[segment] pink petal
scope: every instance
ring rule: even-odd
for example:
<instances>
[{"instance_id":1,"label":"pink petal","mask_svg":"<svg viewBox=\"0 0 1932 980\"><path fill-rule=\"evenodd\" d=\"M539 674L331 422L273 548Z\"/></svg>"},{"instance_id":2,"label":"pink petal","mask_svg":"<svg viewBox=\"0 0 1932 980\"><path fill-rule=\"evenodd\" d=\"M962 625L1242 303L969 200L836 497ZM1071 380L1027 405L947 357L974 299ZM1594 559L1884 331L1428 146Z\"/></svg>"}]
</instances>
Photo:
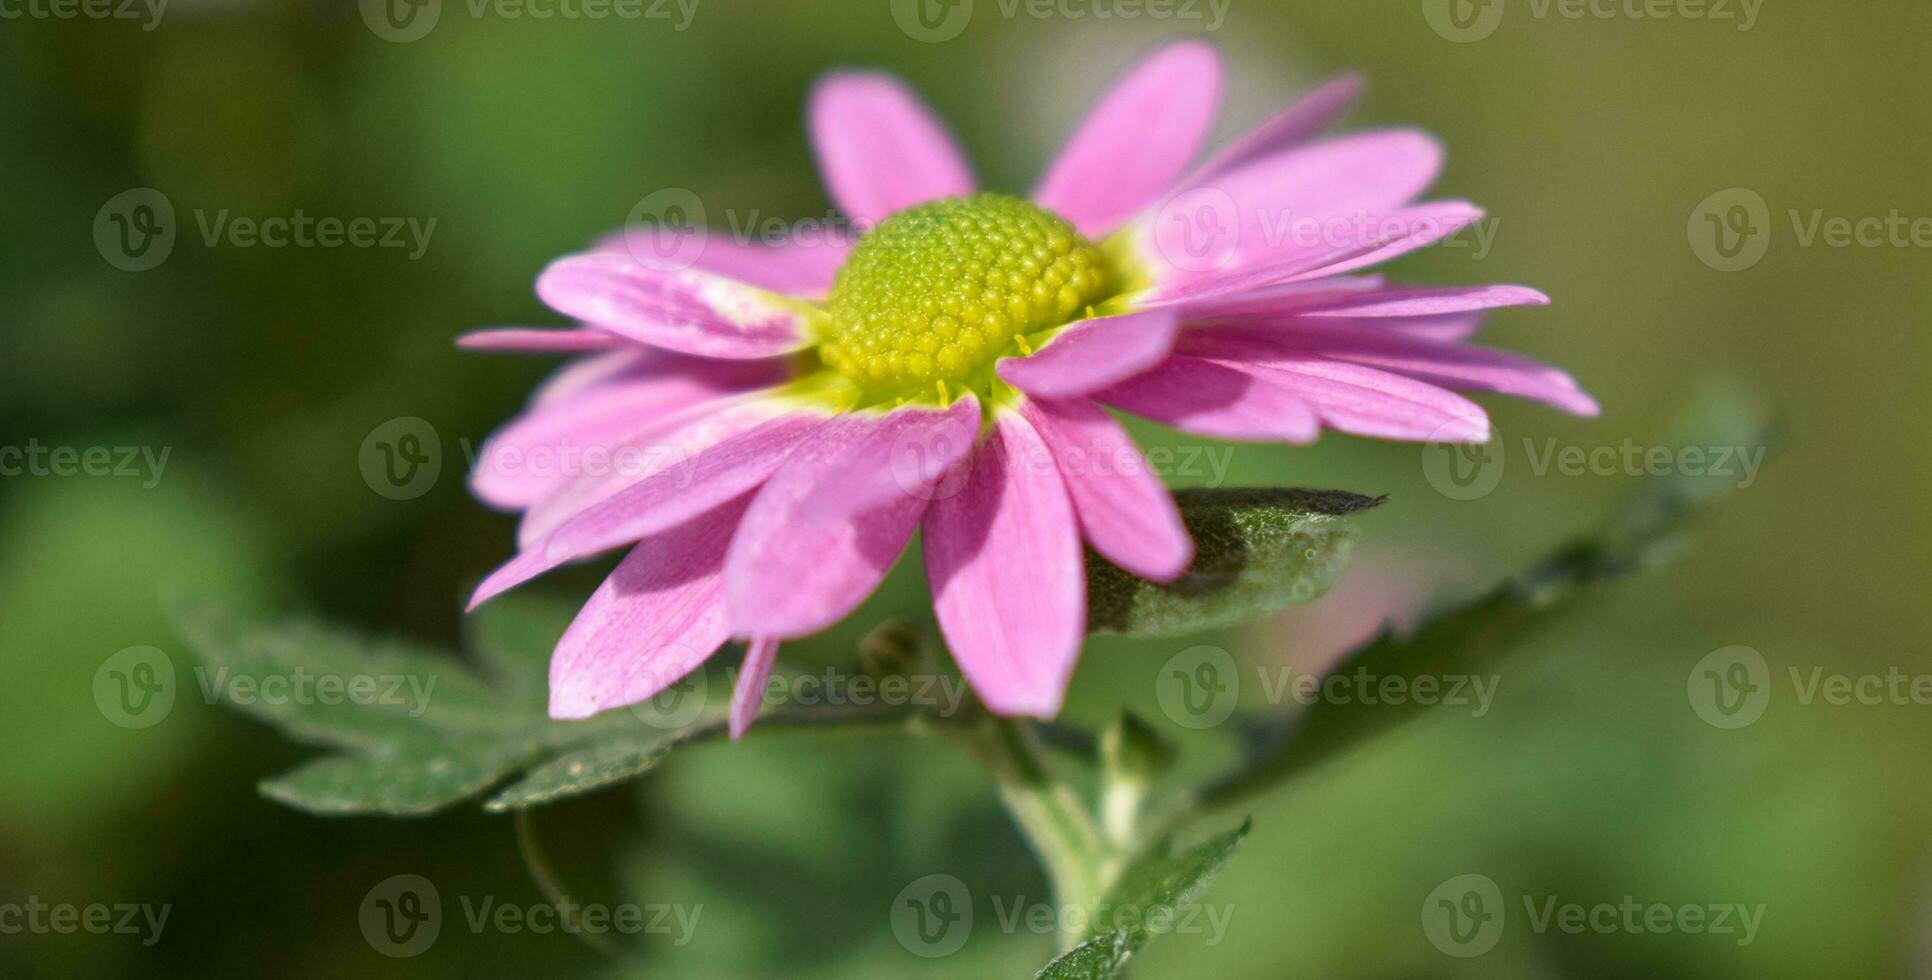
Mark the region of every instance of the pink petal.
<instances>
[{"instance_id":1,"label":"pink petal","mask_svg":"<svg viewBox=\"0 0 1932 980\"><path fill-rule=\"evenodd\" d=\"M1334 276L1377 265L1441 241L1482 219L1484 212L1467 201L1442 201L1419 205L1383 216L1386 228L1397 229L1396 233L1375 235L1353 252L1295 273L1290 278L1297 281Z\"/></svg>"},{"instance_id":2,"label":"pink petal","mask_svg":"<svg viewBox=\"0 0 1932 980\"><path fill-rule=\"evenodd\" d=\"M1547 306L1551 301L1543 293L1527 287L1508 285L1391 289L1356 296L1317 308L1304 310L1300 315L1312 317L1347 317L1356 318L1433 316L1512 306Z\"/></svg>"},{"instance_id":3,"label":"pink petal","mask_svg":"<svg viewBox=\"0 0 1932 980\"><path fill-rule=\"evenodd\" d=\"M1195 280L1316 257L1384 235L1383 226L1401 219L1401 209L1427 188L1441 168L1442 147L1426 134L1410 130L1390 130L1349 136L1264 158L1175 194L1142 220L1137 230L1138 248L1163 293L1175 290Z\"/></svg>"},{"instance_id":4,"label":"pink petal","mask_svg":"<svg viewBox=\"0 0 1932 980\"><path fill-rule=\"evenodd\" d=\"M1238 366L1298 396L1314 407L1325 425L1338 430L1376 438L1427 441L1485 442L1490 436L1487 416L1478 405L1438 386L1383 370L1289 349L1251 338L1242 332L1215 330L1190 331L1182 346L1189 355L1209 358L1224 366Z\"/></svg>"},{"instance_id":5,"label":"pink petal","mask_svg":"<svg viewBox=\"0 0 1932 980\"><path fill-rule=\"evenodd\" d=\"M1445 341L1465 341L1479 331L1483 323L1483 317L1479 312L1431 317L1374 319L1355 321L1341 321L1369 329L1380 330L1422 338Z\"/></svg>"},{"instance_id":6,"label":"pink petal","mask_svg":"<svg viewBox=\"0 0 1932 980\"><path fill-rule=\"evenodd\" d=\"M1599 406L1567 373L1509 352L1417 336L1400 331L1381 330L1328 319L1299 319L1229 331L1237 343L1264 346L1293 358L1297 353L1319 355L1392 372L1434 385L1457 390L1492 392L1540 401L1573 414L1592 417L1599 413ZM1201 337L1211 337L1219 331L1203 331Z\"/></svg>"},{"instance_id":7,"label":"pink petal","mask_svg":"<svg viewBox=\"0 0 1932 980\"><path fill-rule=\"evenodd\" d=\"M1330 80L1292 104L1217 154L1185 183L1191 186L1204 183L1278 151L1297 145L1325 131L1356 101L1365 85L1361 75L1348 74Z\"/></svg>"},{"instance_id":8,"label":"pink petal","mask_svg":"<svg viewBox=\"0 0 1932 980\"><path fill-rule=\"evenodd\" d=\"M909 498L923 501L954 491L965 476L954 469L972 451L980 430L979 400L967 393L945 409L911 405L896 408L884 415L854 415L852 433L842 444L828 443L820 450L827 454L819 468L830 478L821 480L797 506L802 518L829 523Z\"/></svg>"},{"instance_id":9,"label":"pink petal","mask_svg":"<svg viewBox=\"0 0 1932 980\"><path fill-rule=\"evenodd\" d=\"M663 362L676 356L667 352L642 346L632 345L623 349L591 355L568 362L556 370L533 393L530 404L534 408L557 402L595 386L639 374L656 372L664 366Z\"/></svg>"},{"instance_id":10,"label":"pink petal","mask_svg":"<svg viewBox=\"0 0 1932 980\"><path fill-rule=\"evenodd\" d=\"M1155 310L1079 321L1056 336L1030 357L1002 359L996 366L1001 378L1018 388L1040 397L1061 398L1087 394L1138 374L1158 364L1171 351L1181 318L1173 311Z\"/></svg>"},{"instance_id":11,"label":"pink petal","mask_svg":"<svg viewBox=\"0 0 1932 980\"><path fill-rule=\"evenodd\" d=\"M1047 451L1030 424L1014 413L1000 413L961 493L934 501L925 520L925 558L939 625L960 667L982 701L995 713L1050 718L1059 710L1083 640L1086 616L1085 571L1073 511L1061 479L1050 466L1041 466Z\"/></svg>"},{"instance_id":12,"label":"pink petal","mask_svg":"<svg viewBox=\"0 0 1932 980\"><path fill-rule=\"evenodd\" d=\"M679 524L762 483L776 471L799 440L826 423L830 417L814 410L792 411L707 443L676 448L663 467L587 508L559 526L548 538L544 551L553 558L570 558L590 554L643 538Z\"/></svg>"},{"instance_id":13,"label":"pink petal","mask_svg":"<svg viewBox=\"0 0 1932 980\"><path fill-rule=\"evenodd\" d=\"M779 640L759 636L749 643L729 710L729 734L733 742L741 739L755 719L764 699L768 682L775 664Z\"/></svg>"},{"instance_id":14,"label":"pink petal","mask_svg":"<svg viewBox=\"0 0 1932 980\"><path fill-rule=\"evenodd\" d=\"M830 193L840 210L862 227L869 227L900 210L934 199L973 193L975 185L969 168L946 129L911 90L887 73L847 73L832 74L819 82L811 96L808 123L819 165Z\"/></svg>"},{"instance_id":15,"label":"pink petal","mask_svg":"<svg viewBox=\"0 0 1932 980\"><path fill-rule=\"evenodd\" d=\"M1211 297L1223 297L1280 284L1324 279L1383 262L1448 237L1481 217L1483 212L1464 202L1435 202L1384 214L1352 218L1347 225L1334 229L1341 244L1335 247L1306 248L1285 243L1279 248L1251 254L1241 264L1190 277L1174 278L1153 292L1150 303L1196 302Z\"/></svg>"},{"instance_id":16,"label":"pink petal","mask_svg":"<svg viewBox=\"0 0 1932 980\"><path fill-rule=\"evenodd\" d=\"M1092 110L1049 169L1033 195L1037 203L1069 220L1085 236L1099 238L1152 202L1175 182L1203 145L1215 120L1221 95L1222 77L1219 57L1211 45L1190 41L1169 45L1147 58L1117 82Z\"/></svg>"},{"instance_id":17,"label":"pink petal","mask_svg":"<svg viewBox=\"0 0 1932 980\"><path fill-rule=\"evenodd\" d=\"M473 592L465 607L466 612L473 611L492 598L535 578L565 563L563 559L553 559L546 555L541 548L523 550L508 561L494 570L482 580Z\"/></svg>"},{"instance_id":18,"label":"pink petal","mask_svg":"<svg viewBox=\"0 0 1932 980\"><path fill-rule=\"evenodd\" d=\"M491 436L478 453L470 474L470 488L485 504L504 509L528 508L582 474L594 453L608 453L648 425L705 402L751 386L778 380L775 366L762 362L711 362L718 366L688 370L633 371L625 378L605 382L567 396L543 400Z\"/></svg>"},{"instance_id":19,"label":"pink petal","mask_svg":"<svg viewBox=\"0 0 1932 980\"><path fill-rule=\"evenodd\" d=\"M1171 581L1186 570L1193 557L1193 545L1170 493L1120 425L1088 400L1027 400L1021 409L1051 452L1074 505L1086 540L1101 554L1128 572L1153 581Z\"/></svg>"},{"instance_id":20,"label":"pink petal","mask_svg":"<svg viewBox=\"0 0 1932 980\"><path fill-rule=\"evenodd\" d=\"M739 240L720 229L702 229L703 238L689 266L756 287L794 296L817 296L827 292L852 245L851 234L829 229L815 229L811 234L772 243ZM592 247L597 252L630 256L647 265L664 262L655 246L656 228L629 228L606 237Z\"/></svg>"},{"instance_id":21,"label":"pink petal","mask_svg":"<svg viewBox=\"0 0 1932 980\"><path fill-rule=\"evenodd\" d=\"M1271 316L1324 306L1383 289L1385 282L1381 276L1343 277L1280 284L1237 293L1212 295L1204 298L1166 305L1177 307L1188 321L1259 316Z\"/></svg>"},{"instance_id":22,"label":"pink petal","mask_svg":"<svg viewBox=\"0 0 1932 980\"><path fill-rule=\"evenodd\" d=\"M569 353L610 350L634 346L633 342L598 330L581 329L491 328L465 333L456 342L461 349L481 351L525 351Z\"/></svg>"},{"instance_id":23,"label":"pink petal","mask_svg":"<svg viewBox=\"0 0 1932 980\"><path fill-rule=\"evenodd\" d=\"M554 650L550 671L550 716L561 719L585 718L604 709L648 700L695 669L727 639L730 632L722 596L721 572L726 544L748 501L739 499L635 547L585 604Z\"/></svg>"},{"instance_id":24,"label":"pink petal","mask_svg":"<svg viewBox=\"0 0 1932 980\"><path fill-rule=\"evenodd\" d=\"M666 417L647 420L605 452L583 461L581 472L528 508L518 527L518 545L524 549L534 548L561 525L588 508L631 485L682 462L710 445L790 411L790 405L772 397L771 389L704 401Z\"/></svg>"},{"instance_id":25,"label":"pink petal","mask_svg":"<svg viewBox=\"0 0 1932 980\"><path fill-rule=\"evenodd\" d=\"M1320 431L1319 418L1310 404L1274 381L1240 365L1213 362L1175 354L1154 369L1096 394L1096 399L1187 432L1232 440L1304 443L1315 441Z\"/></svg>"},{"instance_id":26,"label":"pink petal","mask_svg":"<svg viewBox=\"0 0 1932 980\"><path fill-rule=\"evenodd\" d=\"M851 479L866 479L890 467L889 448L907 429L906 416L948 420L947 412L901 409L882 417L862 415L843 417L819 430L791 456L758 493L731 547L727 560L727 593L734 624L744 634L789 638L810 634L836 623L869 596L904 549L927 505L924 497L902 492L889 494L877 504L830 517L812 514L808 506L815 495L839 492ZM978 423L976 406L970 422Z\"/></svg>"},{"instance_id":27,"label":"pink petal","mask_svg":"<svg viewBox=\"0 0 1932 980\"><path fill-rule=\"evenodd\" d=\"M653 268L622 255L590 253L557 259L540 274L536 287L539 297L551 308L595 327L652 346L706 357L761 358L788 353L804 345L803 315L769 292L698 269L665 270Z\"/></svg>"}]
</instances>

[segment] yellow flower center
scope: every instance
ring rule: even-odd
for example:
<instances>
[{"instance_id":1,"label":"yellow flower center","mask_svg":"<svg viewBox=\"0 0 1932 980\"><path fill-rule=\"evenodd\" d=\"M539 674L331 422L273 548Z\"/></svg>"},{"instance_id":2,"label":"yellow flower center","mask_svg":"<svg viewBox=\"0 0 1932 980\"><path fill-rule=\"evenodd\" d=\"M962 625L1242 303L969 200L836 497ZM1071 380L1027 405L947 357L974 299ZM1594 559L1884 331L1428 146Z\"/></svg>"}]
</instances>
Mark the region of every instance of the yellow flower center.
<instances>
[{"instance_id":1,"label":"yellow flower center","mask_svg":"<svg viewBox=\"0 0 1932 980\"><path fill-rule=\"evenodd\" d=\"M1030 353L1027 334L1063 325L1112 293L1114 285L1102 250L1079 235L1067 221L1029 202L1009 196L989 193L930 201L890 216L861 238L839 272L829 294L820 355L823 362L866 390L948 394L989 387L993 361L1004 355Z\"/></svg>"}]
</instances>

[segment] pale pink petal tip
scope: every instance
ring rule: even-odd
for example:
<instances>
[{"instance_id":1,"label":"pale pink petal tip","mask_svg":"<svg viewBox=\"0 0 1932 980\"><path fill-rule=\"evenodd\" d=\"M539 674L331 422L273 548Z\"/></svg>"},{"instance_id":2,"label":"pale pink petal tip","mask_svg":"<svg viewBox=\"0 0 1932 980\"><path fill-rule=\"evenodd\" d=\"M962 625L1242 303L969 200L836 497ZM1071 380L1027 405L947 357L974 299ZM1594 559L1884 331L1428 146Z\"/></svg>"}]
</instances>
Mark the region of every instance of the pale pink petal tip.
<instances>
[{"instance_id":1,"label":"pale pink petal tip","mask_svg":"<svg viewBox=\"0 0 1932 980\"><path fill-rule=\"evenodd\" d=\"M580 719L609 708L646 701L687 677L726 641L731 633L723 600L721 574L725 547L746 506L742 501L729 504L634 548L585 603L553 652L549 671L551 717Z\"/></svg>"},{"instance_id":2,"label":"pale pink petal tip","mask_svg":"<svg viewBox=\"0 0 1932 980\"><path fill-rule=\"evenodd\" d=\"M764 358L785 354L804 346L803 315L767 291L696 268L669 268L646 264L626 255L593 252L557 259L539 275L535 291L546 305L585 324L639 343L692 355L728 358Z\"/></svg>"},{"instance_id":3,"label":"pale pink petal tip","mask_svg":"<svg viewBox=\"0 0 1932 980\"><path fill-rule=\"evenodd\" d=\"M1161 49L1135 67L1102 97L1052 164L1033 195L1040 204L1067 219L1083 234L1096 239L1148 206L1180 178L1206 140L1217 116L1222 89L1220 56L1210 44L1186 40Z\"/></svg>"},{"instance_id":4,"label":"pale pink petal tip","mask_svg":"<svg viewBox=\"0 0 1932 980\"><path fill-rule=\"evenodd\" d=\"M999 413L990 439L974 456L967 481L958 493L935 500L925 519L925 558L939 625L961 669L984 704L995 713L1052 718L1060 709L1085 634L1086 604L1084 561L1074 514L1064 485L1054 467L1037 465L1048 453L1033 427L1017 413Z\"/></svg>"},{"instance_id":5,"label":"pale pink petal tip","mask_svg":"<svg viewBox=\"0 0 1932 980\"><path fill-rule=\"evenodd\" d=\"M1029 400L1021 409L1052 453L1075 508L1084 537L1100 554L1134 575L1166 583L1180 576L1192 561L1194 546L1171 494L1121 426L1091 402L1084 400Z\"/></svg>"},{"instance_id":6,"label":"pale pink petal tip","mask_svg":"<svg viewBox=\"0 0 1932 980\"><path fill-rule=\"evenodd\" d=\"M467 350L499 352L543 352L568 353L602 351L635 346L633 342L602 331L583 329L492 328L469 332L457 338L457 347Z\"/></svg>"},{"instance_id":7,"label":"pale pink petal tip","mask_svg":"<svg viewBox=\"0 0 1932 980\"><path fill-rule=\"evenodd\" d=\"M773 638L757 637L750 641L729 710L729 734L733 742L741 739L755 719L764 699L767 684L774 667L779 641Z\"/></svg>"},{"instance_id":8,"label":"pale pink petal tip","mask_svg":"<svg viewBox=\"0 0 1932 980\"><path fill-rule=\"evenodd\" d=\"M906 85L888 74L872 72L840 72L821 79L811 96L807 122L824 180L838 208L864 228L896 212L933 199L972 193L975 184L965 159L940 121Z\"/></svg>"}]
</instances>

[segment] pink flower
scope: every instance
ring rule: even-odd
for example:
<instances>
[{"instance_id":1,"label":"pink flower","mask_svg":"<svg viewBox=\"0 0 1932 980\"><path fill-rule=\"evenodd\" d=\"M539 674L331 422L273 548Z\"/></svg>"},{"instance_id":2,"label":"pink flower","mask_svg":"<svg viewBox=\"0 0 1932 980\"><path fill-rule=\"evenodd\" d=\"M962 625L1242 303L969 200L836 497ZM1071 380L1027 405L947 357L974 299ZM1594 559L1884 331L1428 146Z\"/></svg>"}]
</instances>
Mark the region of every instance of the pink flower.
<instances>
[{"instance_id":1,"label":"pink flower","mask_svg":"<svg viewBox=\"0 0 1932 980\"><path fill-rule=\"evenodd\" d=\"M981 193L947 131L905 86L884 74L835 73L812 92L809 128L832 198L865 234L854 243L812 234L772 247L703 236L691 242L636 230L550 265L537 280L538 296L582 325L570 330L489 329L463 338L470 349L595 352L562 370L483 450L472 487L487 504L522 512L518 555L480 584L473 605L559 565L626 544L636 546L586 604L553 653L550 714L571 719L652 697L736 637L750 644L730 716L734 738L752 721L780 641L825 629L871 593L918 528L943 636L981 700L996 713L1050 717L1058 712L1086 629L1083 544L1149 580L1171 581L1190 564L1193 547L1170 495L1103 403L1204 437L1307 443L1324 427L1384 439L1486 441L1485 412L1450 389L1516 394L1584 415L1597 407L1564 372L1466 342L1485 308L1548 303L1524 286L1399 288L1357 271L1447 237L1481 217L1465 202L1414 202L1440 169L1441 148L1419 131L1392 129L1316 141L1360 88L1351 77L1329 83L1190 172L1217 112L1222 72L1212 48L1188 41L1160 49L1114 86L1074 134L1028 200Z\"/></svg>"}]
</instances>

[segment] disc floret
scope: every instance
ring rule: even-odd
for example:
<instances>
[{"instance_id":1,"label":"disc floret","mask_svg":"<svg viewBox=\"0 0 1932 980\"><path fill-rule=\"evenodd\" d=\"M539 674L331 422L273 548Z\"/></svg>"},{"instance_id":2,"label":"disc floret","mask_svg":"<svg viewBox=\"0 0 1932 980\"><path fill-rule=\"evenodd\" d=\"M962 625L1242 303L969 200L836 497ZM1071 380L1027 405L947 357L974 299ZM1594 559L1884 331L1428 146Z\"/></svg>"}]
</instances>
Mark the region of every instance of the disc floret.
<instances>
[{"instance_id":1,"label":"disc floret","mask_svg":"<svg viewBox=\"0 0 1932 980\"><path fill-rule=\"evenodd\" d=\"M1109 294L1110 278L1102 252L1060 217L1029 202L1000 194L987 193L930 201L890 216L861 239L839 272L827 300L828 319L820 351L824 363L863 388L874 391L945 394L983 388L990 382L992 363L1003 355L1029 353L1027 336L1078 319Z\"/></svg>"}]
</instances>

